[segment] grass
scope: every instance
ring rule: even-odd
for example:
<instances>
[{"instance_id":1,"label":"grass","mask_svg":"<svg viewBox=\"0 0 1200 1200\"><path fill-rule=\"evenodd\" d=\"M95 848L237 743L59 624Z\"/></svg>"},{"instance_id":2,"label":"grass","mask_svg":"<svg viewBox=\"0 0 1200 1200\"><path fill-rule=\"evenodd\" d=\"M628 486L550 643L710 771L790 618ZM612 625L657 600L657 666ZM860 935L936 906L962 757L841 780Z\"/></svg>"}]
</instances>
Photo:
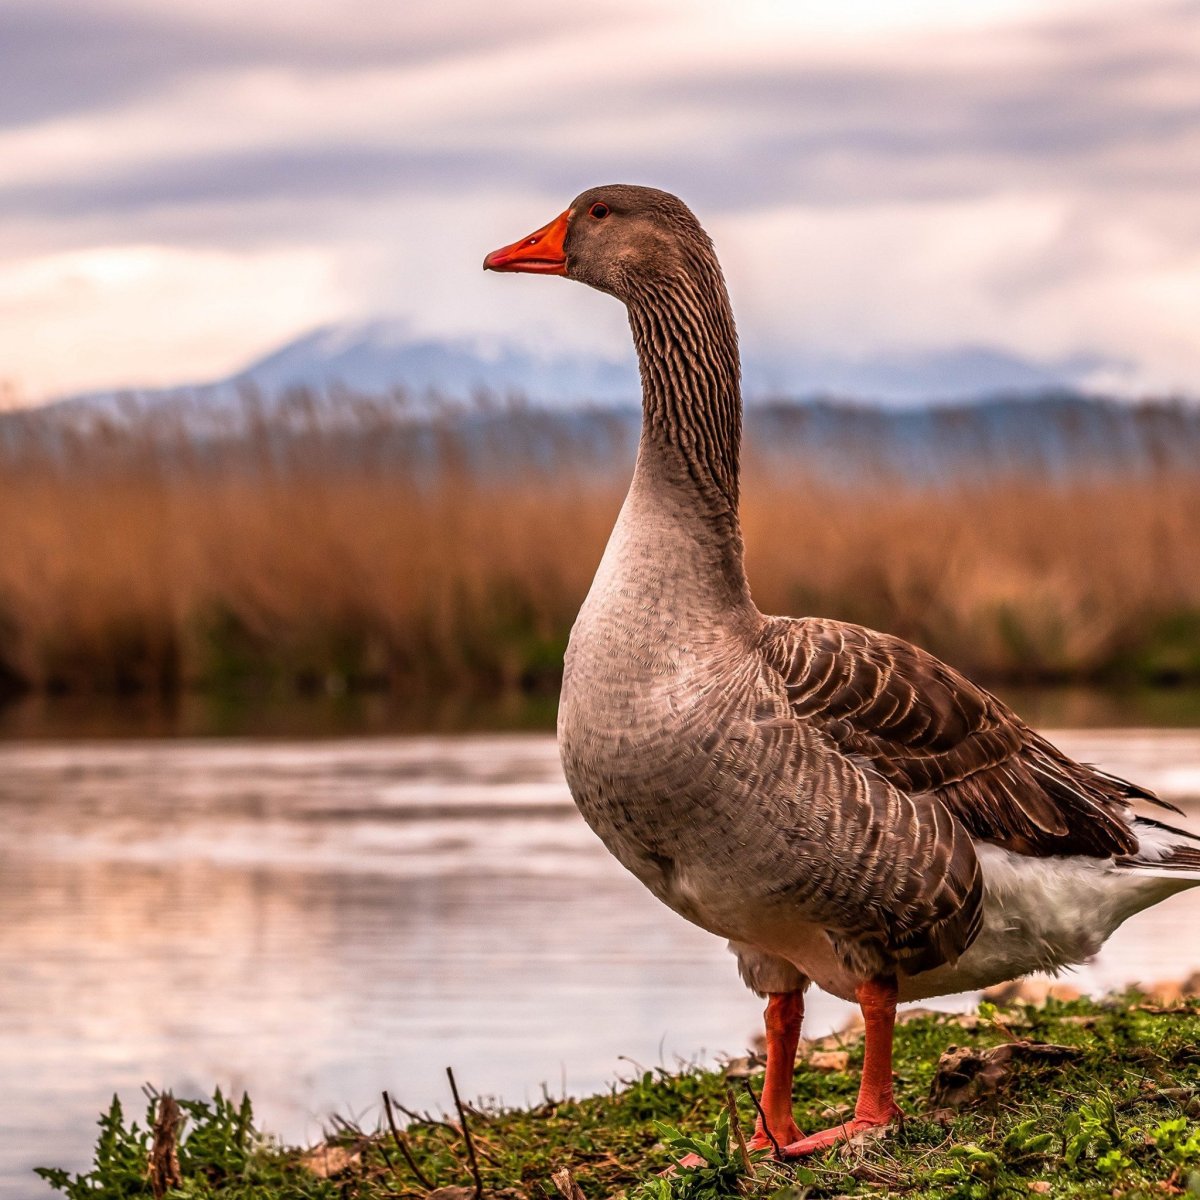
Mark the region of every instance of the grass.
<instances>
[{"instance_id":1,"label":"grass","mask_svg":"<svg viewBox=\"0 0 1200 1200\"><path fill-rule=\"evenodd\" d=\"M1132 996L1100 1004L1082 1001L1000 1012L985 1007L976 1023L945 1015L922 1015L897 1029L896 1096L909 1116L899 1129L880 1140L827 1153L798 1166L780 1166L760 1157L747 1176L730 1127L726 1077L718 1071L647 1072L593 1098L548 1100L534 1109L470 1108L468 1118L486 1194L536 1198L556 1195L550 1174L568 1167L587 1198L625 1195L631 1200L717 1200L724 1196L802 1200L806 1197L905 1195L913 1200L999 1200L1036 1195L1128 1198L1200 1195L1200 1001L1165 1012ZM367 1132L340 1122L319 1152L284 1149L254 1129L249 1100L234 1104L220 1096L183 1104L188 1118L179 1154L183 1182L167 1196L237 1200L366 1200L427 1195L431 1188L472 1186L463 1140L456 1122L413 1115L401 1136L417 1170L406 1164L397 1141L384 1129ZM1015 1036L1077 1048L1077 1056L1060 1065L1021 1065L992 1098L956 1112L931 1111L928 1099L939 1056L951 1043L989 1048ZM95 1169L89 1173L41 1172L69 1200L111 1200L152 1194L146 1179L147 1126L127 1123L116 1102L102 1122ZM793 1087L801 1127L816 1128L832 1123L853 1100L862 1047L851 1043L849 1067L832 1073L798 1066ZM660 1173L686 1150L699 1151L709 1164L665 1178ZM736 1122L748 1133L754 1120L750 1097L743 1092L736 1094Z\"/></svg>"},{"instance_id":2,"label":"grass","mask_svg":"<svg viewBox=\"0 0 1200 1200\"><path fill-rule=\"evenodd\" d=\"M543 414L514 412L482 426L453 413L431 423L414 421L402 405L344 403L321 417L303 396L271 417L243 414L236 428L198 436L168 418L145 415L82 427L30 415L0 430L0 691L64 695L296 694L379 691L420 703L448 696L554 695L569 629L596 567L627 483L633 448L619 423L595 418L580 431ZM749 575L764 612L835 615L907 636L986 682L1175 684L1200 681L1200 470L1152 454L1135 470L1052 472L1016 465L982 443L954 471L931 478L897 473L877 460L870 421L831 472L814 456L800 463L755 436L750 422L743 510Z\"/></svg>"}]
</instances>

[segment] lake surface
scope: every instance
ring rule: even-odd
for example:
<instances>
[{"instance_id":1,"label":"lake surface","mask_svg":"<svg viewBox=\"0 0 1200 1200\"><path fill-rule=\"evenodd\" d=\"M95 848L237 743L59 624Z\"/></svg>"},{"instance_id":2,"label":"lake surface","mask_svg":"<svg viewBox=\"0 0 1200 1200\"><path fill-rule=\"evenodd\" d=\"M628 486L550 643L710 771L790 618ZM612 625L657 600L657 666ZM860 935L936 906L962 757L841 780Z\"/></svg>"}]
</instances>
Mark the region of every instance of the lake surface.
<instances>
[{"instance_id":1,"label":"lake surface","mask_svg":"<svg viewBox=\"0 0 1200 1200\"><path fill-rule=\"evenodd\" d=\"M90 1156L96 1116L116 1090L140 1114L144 1081L190 1095L249 1089L261 1124L292 1142L316 1141L331 1111L374 1123L385 1086L410 1108L446 1107L445 1065L453 1065L463 1090L521 1104L551 1094L594 1092L635 1067L742 1051L757 1028L761 1003L741 987L723 944L663 909L610 859L573 810L550 735L513 734L311 741L0 741L0 1197L52 1195L28 1170L36 1164L82 1167ZM1132 920L1077 979L1094 991L1183 975L1200 966L1200 890L1174 899ZM1063 731L1052 736L1064 749L1189 805L1189 824L1200 829L1200 733L1178 729ZM807 1032L825 1033L845 1020L847 1006L813 994Z\"/></svg>"}]
</instances>

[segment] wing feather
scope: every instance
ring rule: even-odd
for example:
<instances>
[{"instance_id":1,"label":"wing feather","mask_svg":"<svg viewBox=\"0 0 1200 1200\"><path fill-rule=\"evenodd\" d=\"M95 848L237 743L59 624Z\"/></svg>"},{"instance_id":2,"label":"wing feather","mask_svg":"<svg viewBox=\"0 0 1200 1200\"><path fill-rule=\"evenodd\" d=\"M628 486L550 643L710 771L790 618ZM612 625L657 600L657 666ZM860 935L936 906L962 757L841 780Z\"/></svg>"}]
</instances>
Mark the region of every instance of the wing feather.
<instances>
[{"instance_id":1,"label":"wing feather","mask_svg":"<svg viewBox=\"0 0 1200 1200\"><path fill-rule=\"evenodd\" d=\"M1148 791L1068 758L1027 726L998 699L928 653L899 638L832 620L778 618L767 622L761 647L766 660L782 679L793 716L820 729L843 753L865 762L903 794L932 794L973 837L1031 856L1075 854L1098 858L1135 853L1138 840L1128 824L1129 803L1137 798L1170 807Z\"/></svg>"}]
</instances>

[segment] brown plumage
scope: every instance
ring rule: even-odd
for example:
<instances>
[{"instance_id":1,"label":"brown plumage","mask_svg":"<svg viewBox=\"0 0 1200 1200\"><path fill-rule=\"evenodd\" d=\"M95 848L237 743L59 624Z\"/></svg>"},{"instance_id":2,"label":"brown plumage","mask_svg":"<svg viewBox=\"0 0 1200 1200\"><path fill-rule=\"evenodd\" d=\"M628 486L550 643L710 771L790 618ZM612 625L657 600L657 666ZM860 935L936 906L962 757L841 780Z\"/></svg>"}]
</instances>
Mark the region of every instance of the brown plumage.
<instances>
[{"instance_id":1,"label":"brown plumage","mask_svg":"<svg viewBox=\"0 0 1200 1200\"><path fill-rule=\"evenodd\" d=\"M1134 815L1134 800L1157 802L1148 792L1067 758L994 697L927 653L895 637L825 618L767 618L754 606L746 579L738 511L741 408L737 341L732 312L712 243L682 201L653 189L616 185L585 191L555 222L485 259L485 268L566 275L618 297L627 307L644 389L642 434L631 487L566 653L558 739L568 784L583 816L618 860L678 914L729 940L747 984L769 997L765 1120L787 1154L804 1154L892 1118L890 1041L895 1002L982 986L1034 970L1053 970L1087 959L1126 917L1199 879L1200 844L1191 834ZM790 1071L805 989L811 982L862 1005L868 1032L862 1087L854 1121L802 1139L789 1112ZM771 1141L760 1125L755 1145Z\"/></svg>"},{"instance_id":2,"label":"brown plumage","mask_svg":"<svg viewBox=\"0 0 1200 1200\"><path fill-rule=\"evenodd\" d=\"M1028 856L1077 855L1100 857L1136 854L1138 843L1126 817L1130 801L1138 799L1173 808L1146 790L1069 759L1029 727L1003 703L930 654L901 639L853 625L816 618L768 621L761 651L783 678L794 716L818 725L841 752L862 758L902 792L934 794L973 836Z\"/></svg>"}]
</instances>

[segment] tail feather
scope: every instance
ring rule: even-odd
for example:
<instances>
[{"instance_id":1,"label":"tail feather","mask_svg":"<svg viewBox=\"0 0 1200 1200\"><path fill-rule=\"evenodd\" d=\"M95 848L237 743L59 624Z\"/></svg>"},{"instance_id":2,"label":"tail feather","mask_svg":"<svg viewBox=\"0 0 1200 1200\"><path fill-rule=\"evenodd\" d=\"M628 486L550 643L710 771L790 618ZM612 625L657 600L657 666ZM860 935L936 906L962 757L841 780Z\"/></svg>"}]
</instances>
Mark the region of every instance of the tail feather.
<instances>
[{"instance_id":1,"label":"tail feather","mask_svg":"<svg viewBox=\"0 0 1200 1200\"><path fill-rule=\"evenodd\" d=\"M1142 816L1133 822L1133 828L1139 839L1140 848L1138 854L1119 859L1118 864L1141 875L1173 880L1181 883L1192 882L1200 883L1200 835Z\"/></svg>"},{"instance_id":2,"label":"tail feather","mask_svg":"<svg viewBox=\"0 0 1200 1200\"><path fill-rule=\"evenodd\" d=\"M1200 847L1180 846L1174 849L1172 853L1155 865L1172 870L1180 870L1190 872L1200 872Z\"/></svg>"},{"instance_id":3,"label":"tail feather","mask_svg":"<svg viewBox=\"0 0 1200 1200\"><path fill-rule=\"evenodd\" d=\"M1152 878L1174 882L1184 888L1200 884L1200 865L1190 869L1173 867L1169 864L1157 863L1149 864L1135 862L1129 865L1129 874L1142 878Z\"/></svg>"},{"instance_id":4,"label":"tail feather","mask_svg":"<svg viewBox=\"0 0 1200 1200\"><path fill-rule=\"evenodd\" d=\"M1127 780L1104 771L1093 764L1086 764L1091 772L1116 787L1124 798L1130 800L1139 800L1150 803L1183 816L1183 810L1173 803L1164 799L1153 792Z\"/></svg>"}]
</instances>

